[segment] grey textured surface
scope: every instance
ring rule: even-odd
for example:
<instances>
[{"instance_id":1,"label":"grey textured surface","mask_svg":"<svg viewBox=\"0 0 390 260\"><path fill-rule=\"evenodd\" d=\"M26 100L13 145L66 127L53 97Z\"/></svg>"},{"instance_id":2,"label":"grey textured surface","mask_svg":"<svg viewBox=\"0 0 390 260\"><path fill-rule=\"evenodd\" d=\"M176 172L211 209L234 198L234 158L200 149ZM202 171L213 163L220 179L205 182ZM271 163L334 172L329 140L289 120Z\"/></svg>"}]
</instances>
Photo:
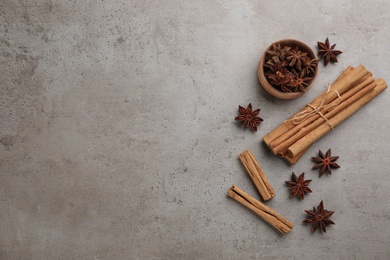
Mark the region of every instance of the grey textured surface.
<instances>
[{"instance_id":1,"label":"grey textured surface","mask_svg":"<svg viewBox=\"0 0 390 260\"><path fill-rule=\"evenodd\" d=\"M0 109L0 259L310 259L314 257L332 259L388 259L390 255L389 155L390 97L388 90L313 145L294 167L272 155L260 139L293 113L320 94L349 65L363 64L377 77L390 81L390 0L259 1L217 0L179 1L120 0L116 1L0 0ZM301 98L291 101L283 101L271 97L259 86L256 73L258 61L263 51L271 42L285 38L293 38L304 41L315 49L317 40L324 41L326 37L337 44L336 48L344 51L337 64L320 65L320 73L315 86ZM296 224L287 236L280 235L257 216L226 196L227 191L233 183L254 196L259 197L237 156L249 148L262 165L276 191L277 196L266 204ZM332 219L337 223L325 233L310 234L310 227L302 224L306 210L318 205L322 198L327 209L336 211ZM234 120L238 106L250 103L259 108L264 119L257 134L240 128ZM314 192L303 200L289 199L284 182L292 172L304 173L313 180L310 186ZM319 178L309 158L331 147L341 166L332 175Z\"/></svg>"}]
</instances>

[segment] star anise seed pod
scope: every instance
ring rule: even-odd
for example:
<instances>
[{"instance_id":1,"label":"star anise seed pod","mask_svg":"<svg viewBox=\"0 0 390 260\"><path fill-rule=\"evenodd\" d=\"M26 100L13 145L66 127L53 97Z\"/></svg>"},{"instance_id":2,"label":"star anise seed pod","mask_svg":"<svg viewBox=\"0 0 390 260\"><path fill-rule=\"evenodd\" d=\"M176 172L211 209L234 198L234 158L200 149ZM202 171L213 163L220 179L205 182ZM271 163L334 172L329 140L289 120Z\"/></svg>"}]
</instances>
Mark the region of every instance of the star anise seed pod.
<instances>
[{"instance_id":1,"label":"star anise seed pod","mask_svg":"<svg viewBox=\"0 0 390 260\"><path fill-rule=\"evenodd\" d=\"M272 55L270 56L276 57L282 61L286 60L285 59L285 55L290 51L291 47L287 46L282 47L280 44L278 44L272 43L272 49L268 51L267 50L267 54Z\"/></svg>"},{"instance_id":2,"label":"star anise seed pod","mask_svg":"<svg viewBox=\"0 0 390 260\"><path fill-rule=\"evenodd\" d=\"M270 54L271 56L275 56L279 55L280 52L282 52L282 48L280 44L272 43L272 47L271 50L267 51L267 54Z\"/></svg>"},{"instance_id":3,"label":"star anise seed pod","mask_svg":"<svg viewBox=\"0 0 390 260\"><path fill-rule=\"evenodd\" d=\"M278 63L273 70L275 72L270 71L267 73L266 74L271 81L271 84L273 84L276 86L280 86L281 90L282 89L286 86L285 85L291 82L294 75L285 68L279 63ZM290 92L292 91L287 91Z\"/></svg>"},{"instance_id":4,"label":"star anise seed pod","mask_svg":"<svg viewBox=\"0 0 390 260\"><path fill-rule=\"evenodd\" d=\"M318 49L318 53L324 60L324 65L326 66L330 61L334 62L338 62L337 57L335 57L343 52L339 50L334 50L336 44L334 44L330 46L330 43L328 38L326 38L325 43L319 42L317 40Z\"/></svg>"},{"instance_id":5,"label":"star anise seed pod","mask_svg":"<svg viewBox=\"0 0 390 260\"><path fill-rule=\"evenodd\" d=\"M299 90L303 92L305 92L307 87L308 87L309 82L314 78L308 77L307 78L305 71L301 71L301 72L299 75L294 69L292 72L294 76L291 82L288 84L287 85L294 88L294 89Z\"/></svg>"},{"instance_id":6,"label":"star anise seed pod","mask_svg":"<svg viewBox=\"0 0 390 260\"><path fill-rule=\"evenodd\" d=\"M260 117L258 117L259 113L260 113L260 109L252 110L252 106L250 102L246 108L239 106L239 109L240 115L235 118L236 121L240 121L243 126L244 124L245 128L250 127L253 131L257 131L257 124L262 122L264 120Z\"/></svg>"},{"instance_id":7,"label":"star anise seed pod","mask_svg":"<svg viewBox=\"0 0 390 260\"><path fill-rule=\"evenodd\" d=\"M302 69L302 65L308 57L307 58L308 53L300 51L298 47L298 46L292 50L287 53L287 57L286 58L289 62L290 60L289 66L292 67L295 65L298 70L301 71Z\"/></svg>"},{"instance_id":8,"label":"star anise seed pod","mask_svg":"<svg viewBox=\"0 0 390 260\"><path fill-rule=\"evenodd\" d=\"M308 215L304 221L302 222L305 223L311 223L312 225L311 232L313 233L320 227L325 234L326 232L326 225L329 224L335 224L332 220L328 219L333 215L334 211L329 211L324 209L323 202L322 200L317 207L317 208L313 207L313 210L305 210L305 211Z\"/></svg>"},{"instance_id":9,"label":"star anise seed pod","mask_svg":"<svg viewBox=\"0 0 390 260\"><path fill-rule=\"evenodd\" d=\"M319 157L312 157L311 159L316 163L313 167L313 169L316 169L321 168L319 177L321 177L326 171L330 176L331 174L331 167L334 168L340 168L340 166L336 163L334 162L340 157L338 156L331 156L331 149L328 149L328 150L324 156L324 154L320 149L319 152Z\"/></svg>"},{"instance_id":10,"label":"star anise seed pod","mask_svg":"<svg viewBox=\"0 0 390 260\"><path fill-rule=\"evenodd\" d=\"M304 68L303 70L308 74L312 72L314 73L315 70L318 64L319 60L317 59L307 59L304 64Z\"/></svg>"},{"instance_id":11,"label":"star anise seed pod","mask_svg":"<svg viewBox=\"0 0 390 260\"><path fill-rule=\"evenodd\" d=\"M289 65L287 64L289 63L285 60L281 60L278 56L274 56L269 60L268 60L264 66L267 67L273 72L279 71L283 69L286 70L285 66Z\"/></svg>"},{"instance_id":12,"label":"star anise seed pod","mask_svg":"<svg viewBox=\"0 0 390 260\"><path fill-rule=\"evenodd\" d=\"M297 92L297 88L286 85L281 85L280 87L283 92L288 93L293 93Z\"/></svg>"},{"instance_id":13,"label":"star anise seed pod","mask_svg":"<svg viewBox=\"0 0 390 260\"><path fill-rule=\"evenodd\" d=\"M307 187L310 183L313 180L304 180L304 173L303 173L298 177L296 176L294 172L292 172L291 181L286 181L284 182L288 185L291 192L290 198L296 196L294 195L298 195L303 201L304 197L304 193L307 192L312 192L312 190L311 189Z\"/></svg>"}]
</instances>

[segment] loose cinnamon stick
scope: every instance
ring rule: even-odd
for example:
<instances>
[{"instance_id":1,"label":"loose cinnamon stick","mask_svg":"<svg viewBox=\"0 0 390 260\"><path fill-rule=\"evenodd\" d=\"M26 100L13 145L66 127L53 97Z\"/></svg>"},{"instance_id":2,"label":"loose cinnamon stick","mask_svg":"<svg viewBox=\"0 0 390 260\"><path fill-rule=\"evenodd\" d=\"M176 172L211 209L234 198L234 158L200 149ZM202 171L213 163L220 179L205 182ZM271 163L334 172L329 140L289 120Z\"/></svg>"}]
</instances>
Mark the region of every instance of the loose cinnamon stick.
<instances>
[{"instance_id":1,"label":"loose cinnamon stick","mask_svg":"<svg viewBox=\"0 0 390 260\"><path fill-rule=\"evenodd\" d=\"M372 82L369 78L345 93L341 96L340 100L335 100L329 105L333 106L333 109L329 111L322 111L322 113L327 120L328 120L334 116L339 112L349 106L353 103L372 90L377 84L376 82ZM273 149L274 153L279 153L285 150L290 146L300 139L325 122L325 119L318 114L315 114L286 133L291 132L290 137L278 146ZM306 124L306 120L312 123L310 124ZM371 85L366 83L371 82ZM304 124L300 126L303 122Z\"/></svg>"},{"instance_id":2,"label":"loose cinnamon stick","mask_svg":"<svg viewBox=\"0 0 390 260\"><path fill-rule=\"evenodd\" d=\"M298 124L297 124L292 128L288 130L272 142L270 143L270 147L274 154L279 154L297 140L296 138L292 139L291 137L295 135L299 131L303 129L307 130L306 126L313 129L311 123L315 121L320 118L324 120L318 113L311 116ZM341 106L342 102L349 98L355 94L359 91L367 86L374 81L371 75L366 75L356 86L350 89L340 96L340 98L337 98L331 102L326 106L318 111L324 115L331 109L337 108ZM324 116L329 119L331 115ZM312 108L306 108L310 110Z\"/></svg>"},{"instance_id":3,"label":"loose cinnamon stick","mask_svg":"<svg viewBox=\"0 0 390 260\"><path fill-rule=\"evenodd\" d=\"M272 209L268 207L246 193L235 185L233 185L229 190L227 194L230 197L241 203L243 205L250 209L258 215L268 223L278 230L283 234L289 233L294 226L294 224L286 219L278 213Z\"/></svg>"},{"instance_id":4,"label":"loose cinnamon stick","mask_svg":"<svg viewBox=\"0 0 390 260\"><path fill-rule=\"evenodd\" d=\"M338 80L332 84L329 92L324 92L311 102L309 105L316 107L320 105L326 94L327 97L325 105L331 102L338 97L337 92L341 95L353 86L368 74L371 74L364 66L360 65L354 69L348 68L344 71L344 75ZM294 114L292 117L285 121L278 127L272 131L263 138L263 141L269 146L271 142L287 131L295 126L292 119L296 116ZM297 114L305 110L303 107Z\"/></svg>"},{"instance_id":5,"label":"loose cinnamon stick","mask_svg":"<svg viewBox=\"0 0 390 260\"><path fill-rule=\"evenodd\" d=\"M378 95L387 88L386 82L382 79L377 79L376 82L377 86L368 93L356 101L352 103L334 116L326 123L324 123L296 142L288 148L288 151L291 155L292 158L298 155L309 147L316 141L330 131L332 131L328 124L330 124L335 127L362 107Z\"/></svg>"},{"instance_id":6,"label":"loose cinnamon stick","mask_svg":"<svg viewBox=\"0 0 390 260\"><path fill-rule=\"evenodd\" d=\"M272 186L269 182L265 174L260 165L253 155L250 150L247 150L242 153L241 153L239 157L260 194L264 201L266 201L274 197L276 195Z\"/></svg>"}]
</instances>

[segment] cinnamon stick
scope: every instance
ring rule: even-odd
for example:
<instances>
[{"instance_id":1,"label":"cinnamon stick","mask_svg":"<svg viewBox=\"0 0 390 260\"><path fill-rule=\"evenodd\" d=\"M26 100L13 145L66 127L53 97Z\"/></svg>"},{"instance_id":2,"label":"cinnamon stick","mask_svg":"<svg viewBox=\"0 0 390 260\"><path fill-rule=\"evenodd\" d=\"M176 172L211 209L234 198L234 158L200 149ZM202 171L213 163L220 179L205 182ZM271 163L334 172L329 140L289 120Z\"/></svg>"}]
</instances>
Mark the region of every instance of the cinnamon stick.
<instances>
[{"instance_id":1,"label":"cinnamon stick","mask_svg":"<svg viewBox=\"0 0 390 260\"><path fill-rule=\"evenodd\" d=\"M242 153L241 153L239 157L260 194L264 201L266 201L274 197L276 195L272 186L269 182L265 174L260 165L250 150L247 150Z\"/></svg>"},{"instance_id":2,"label":"cinnamon stick","mask_svg":"<svg viewBox=\"0 0 390 260\"><path fill-rule=\"evenodd\" d=\"M294 164L300 159L309 148L306 149L297 155L293 157L286 149L285 153L286 154L282 157L285 158L289 163Z\"/></svg>"},{"instance_id":3,"label":"cinnamon stick","mask_svg":"<svg viewBox=\"0 0 390 260\"><path fill-rule=\"evenodd\" d=\"M294 224L286 219L278 213L269 207L268 207L246 193L235 185L233 185L229 190L227 194L230 197L234 199L246 207L250 209L258 215L268 223L279 231L283 234L289 233L294 226Z\"/></svg>"},{"instance_id":4,"label":"cinnamon stick","mask_svg":"<svg viewBox=\"0 0 390 260\"><path fill-rule=\"evenodd\" d=\"M313 125L310 124L320 118L324 120L319 113L316 113L298 124L297 124L292 128L288 130L272 142L270 143L270 147L274 154L278 154L280 153L293 143L298 140L297 137L291 138L302 129L308 130L309 128L313 130ZM319 112L324 115L328 113L330 109L338 108L341 106L342 102L349 98L355 94L359 91L367 86L374 81L373 77L370 75L366 75L356 86L350 89L340 96L340 98L337 98L322 108L321 108ZM329 119L331 115L324 116ZM312 108L308 108L309 110Z\"/></svg>"},{"instance_id":5,"label":"cinnamon stick","mask_svg":"<svg viewBox=\"0 0 390 260\"><path fill-rule=\"evenodd\" d=\"M289 129L287 123L290 119L291 121L293 117L291 117L269 133L264 137L263 136L263 140L270 148L271 142L272 142L282 134ZM342 78L346 75L350 73L351 71L355 69L351 66L349 66L336 80L336 81ZM303 109L298 112L301 112L305 109Z\"/></svg>"},{"instance_id":6,"label":"cinnamon stick","mask_svg":"<svg viewBox=\"0 0 390 260\"><path fill-rule=\"evenodd\" d=\"M346 92L345 94L341 95L340 100L335 100L332 102L330 104L333 109L329 111L322 111L324 118L319 115L320 114L315 114L286 133L286 136L288 133L289 138L279 145L272 150L276 153L279 153L285 150L294 143L312 131L325 122L325 118L328 120L334 116L339 112L349 106L360 98L365 95L373 89L378 84L373 81L372 77L369 77L360 84ZM307 124L306 121L312 122L311 124ZM371 82L371 85L366 83Z\"/></svg>"},{"instance_id":7,"label":"cinnamon stick","mask_svg":"<svg viewBox=\"0 0 390 260\"><path fill-rule=\"evenodd\" d=\"M326 101L325 105L331 102L338 97L337 93L342 94L345 92L367 75L371 74L364 66L360 65L354 69L348 68L344 71L344 75L332 84L329 92L324 92L311 102L309 105L316 107L320 105L326 95ZM272 131L263 138L263 141L269 146L271 142L287 131L295 126L293 122L294 114L292 117L285 121L278 127ZM297 114L303 112L306 108L302 108Z\"/></svg>"},{"instance_id":8,"label":"cinnamon stick","mask_svg":"<svg viewBox=\"0 0 390 260\"><path fill-rule=\"evenodd\" d=\"M376 81L376 86L368 93L356 101L352 103L334 116L325 123L324 123L312 131L289 147L288 151L291 155L292 158L298 155L303 151L309 147L316 141L330 131L331 131L329 124L335 127L374 98L387 88L387 83L381 78Z\"/></svg>"},{"instance_id":9,"label":"cinnamon stick","mask_svg":"<svg viewBox=\"0 0 390 260\"><path fill-rule=\"evenodd\" d=\"M364 66L360 65L355 69L349 66L338 79L329 87L328 91L323 93L300 111L291 117L263 138L264 142L269 146L273 153L283 157L293 164L297 162L309 147L313 143L332 129L342 121L353 113L352 110L356 111L362 106L369 102L373 98L384 90L387 86L383 79L374 82L372 75Z\"/></svg>"}]
</instances>

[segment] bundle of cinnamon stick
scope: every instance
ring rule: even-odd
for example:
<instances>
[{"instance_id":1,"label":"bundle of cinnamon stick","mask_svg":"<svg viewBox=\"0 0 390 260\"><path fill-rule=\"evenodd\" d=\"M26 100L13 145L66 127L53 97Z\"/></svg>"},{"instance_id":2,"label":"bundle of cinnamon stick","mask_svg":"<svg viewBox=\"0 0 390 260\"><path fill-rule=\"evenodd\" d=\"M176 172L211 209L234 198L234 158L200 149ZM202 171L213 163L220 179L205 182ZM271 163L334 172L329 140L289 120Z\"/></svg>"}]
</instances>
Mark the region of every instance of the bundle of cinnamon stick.
<instances>
[{"instance_id":1,"label":"bundle of cinnamon stick","mask_svg":"<svg viewBox=\"0 0 390 260\"><path fill-rule=\"evenodd\" d=\"M288 160L291 164L295 164L312 144L327 133L382 92L387 86L386 82L380 78L375 80L372 75L364 66L361 65L356 68L348 67L334 83L330 85L328 89L298 112L284 122L264 137L263 140L275 155L279 155Z\"/></svg>"}]
</instances>

